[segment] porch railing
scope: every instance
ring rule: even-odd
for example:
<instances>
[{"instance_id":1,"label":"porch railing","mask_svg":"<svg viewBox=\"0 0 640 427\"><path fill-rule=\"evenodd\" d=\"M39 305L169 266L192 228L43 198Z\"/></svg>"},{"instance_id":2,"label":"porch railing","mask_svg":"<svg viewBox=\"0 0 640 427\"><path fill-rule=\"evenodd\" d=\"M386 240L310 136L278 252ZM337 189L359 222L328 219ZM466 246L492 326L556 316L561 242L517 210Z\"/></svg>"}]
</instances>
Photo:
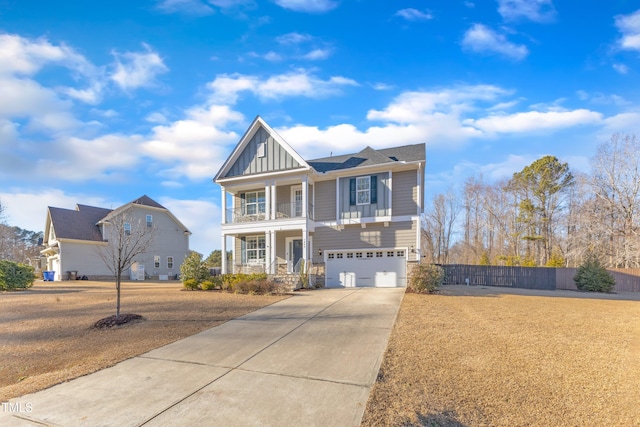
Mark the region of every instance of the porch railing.
<instances>
[{"instance_id":1,"label":"porch railing","mask_svg":"<svg viewBox=\"0 0 640 427\"><path fill-rule=\"evenodd\" d=\"M226 223L240 223L249 222L264 221L268 218L266 212L250 212L245 208L227 208ZM276 220L296 218L302 218L302 204L294 202L292 203L280 203L276 205ZM307 217L313 220L313 204L309 202L307 209Z\"/></svg>"}]
</instances>

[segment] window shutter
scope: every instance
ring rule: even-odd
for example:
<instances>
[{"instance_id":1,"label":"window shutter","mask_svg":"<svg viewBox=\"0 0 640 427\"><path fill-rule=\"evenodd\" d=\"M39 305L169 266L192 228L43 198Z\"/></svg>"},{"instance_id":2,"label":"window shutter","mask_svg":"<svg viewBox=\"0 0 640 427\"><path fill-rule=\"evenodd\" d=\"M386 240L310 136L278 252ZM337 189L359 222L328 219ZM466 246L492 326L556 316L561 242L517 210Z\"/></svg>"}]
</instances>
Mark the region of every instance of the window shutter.
<instances>
[{"instance_id":1,"label":"window shutter","mask_svg":"<svg viewBox=\"0 0 640 427\"><path fill-rule=\"evenodd\" d=\"M241 262L243 265L246 264L247 259L246 258L246 239L247 238L243 237L239 240L241 240ZM242 195L243 197L244 195L244 194ZM244 201L244 196L243 198Z\"/></svg>"},{"instance_id":2,"label":"window shutter","mask_svg":"<svg viewBox=\"0 0 640 427\"><path fill-rule=\"evenodd\" d=\"M356 205L356 180L355 178L351 178L350 181L350 204L351 206Z\"/></svg>"},{"instance_id":3,"label":"window shutter","mask_svg":"<svg viewBox=\"0 0 640 427\"><path fill-rule=\"evenodd\" d=\"M240 211L240 215L246 215L246 194L241 192L240 197L241 202L240 206L241 210Z\"/></svg>"},{"instance_id":4,"label":"window shutter","mask_svg":"<svg viewBox=\"0 0 640 427\"><path fill-rule=\"evenodd\" d=\"M373 174L370 178L370 203L372 204L376 204L377 202L377 176Z\"/></svg>"}]
</instances>

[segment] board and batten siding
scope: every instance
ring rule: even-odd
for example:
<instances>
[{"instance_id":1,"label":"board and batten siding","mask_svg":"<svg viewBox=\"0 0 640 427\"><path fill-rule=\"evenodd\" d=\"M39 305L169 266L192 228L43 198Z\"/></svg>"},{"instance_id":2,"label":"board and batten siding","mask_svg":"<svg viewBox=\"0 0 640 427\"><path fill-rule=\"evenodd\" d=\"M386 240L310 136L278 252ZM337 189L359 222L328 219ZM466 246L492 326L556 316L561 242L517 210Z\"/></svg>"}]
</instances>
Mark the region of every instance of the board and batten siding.
<instances>
[{"instance_id":1,"label":"board and batten siding","mask_svg":"<svg viewBox=\"0 0 640 427\"><path fill-rule=\"evenodd\" d=\"M392 213L394 216L407 215L416 215L418 208L418 197L417 174L415 170L408 171L394 172L392 176Z\"/></svg>"},{"instance_id":2,"label":"board and batten siding","mask_svg":"<svg viewBox=\"0 0 640 427\"><path fill-rule=\"evenodd\" d=\"M300 168L303 167L289 153L286 149L279 144L265 129L261 127L256 132L229 170L225 177L230 177L247 175ZM265 144L265 155L261 157L258 156L258 146L263 143Z\"/></svg>"},{"instance_id":3,"label":"board and batten siding","mask_svg":"<svg viewBox=\"0 0 640 427\"><path fill-rule=\"evenodd\" d=\"M350 205L350 180L356 177L352 177L340 178L339 184L340 192L339 202L340 204L340 219L350 219L368 217L373 217L390 216L391 214L388 204L389 187L388 182L389 176L388 172L369 175L377 178L377 203L362 205Z\"/></svg>"},{"instance_id":4,"label":"board and batten siding","mask_svg":"<svg viewBox=\"0 0 640 427\"><path fill-rule=\"evenodd\" d=\"M382 223L367 224L366 229L358 225L347 225L342 231L332 227L316 227L313 239L313 263L324 263L324 251L335 250L389 248L417 248L417 221L399 221L389 223L388 228ZM409 262L417 259L415 253L409 253ZM317 253L322 249L323 255Z\"/></svg>"},{"instance_id":5,"label":"board and batten siding","mask_svg":"<svg viewBox=\"0 0 640 427\"><path fill-rule=\"evenodd\" d=\"M316 182L315 186L316 190L315 197L315 221L336 221L336 184L334 179L329 181L324 181Z\"/></svg>"}]
</instances>

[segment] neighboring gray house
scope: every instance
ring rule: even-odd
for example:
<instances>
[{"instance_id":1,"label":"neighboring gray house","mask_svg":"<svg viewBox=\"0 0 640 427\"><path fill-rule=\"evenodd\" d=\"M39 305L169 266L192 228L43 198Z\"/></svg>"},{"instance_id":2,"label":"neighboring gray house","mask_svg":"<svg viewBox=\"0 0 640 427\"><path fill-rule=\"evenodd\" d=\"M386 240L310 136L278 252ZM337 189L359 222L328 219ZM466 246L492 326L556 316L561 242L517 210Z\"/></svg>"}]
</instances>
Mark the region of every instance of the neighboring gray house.
<instances>
[{"instance_id":1,"label":"neighboring gray house","mask_svg":"<svg viewBox=\"0 0 640 427\"><path fill-rule=\"evenodd\" d=\"M137 258L135 263L127 274L132 280L144 280L144 278L164 279L175 278L179 272L181 265L189 250L189 237L191 233L169 210L145 195L114 210L78 204L75 210L48 207L43 243L46 248L41 252L47 259L47 270L55 272L55 280L71 279L74 271L78 277L86 276L90 279L100 279L113 278L113 275L99 255L100 246L109 245L107 237L111 232L110 228L116 218L125 218L124 228L126 233L132 233L135 227L154 227L154 239L147 252Z\"/></svg>"},{"instance_id":2,"label":"neighboring gray house","mask_svg":"<svg viewBox=\"0 0 640 427\"><path fill-rule=\"evenodd\" d=\"M409 145L377 150L367 147L357 153L306 161L261 118L257 116L213 180L222 187L222 254L229 248L233 253L233 265L222 265L223 272L240 271L264 271L271 274L293 273L299 271L302 260L311 265L327 287L375 286L382 287L406 286L407 271L420 260L420 219L423 209L425 144Z\"/></svg>"}]
</instances>

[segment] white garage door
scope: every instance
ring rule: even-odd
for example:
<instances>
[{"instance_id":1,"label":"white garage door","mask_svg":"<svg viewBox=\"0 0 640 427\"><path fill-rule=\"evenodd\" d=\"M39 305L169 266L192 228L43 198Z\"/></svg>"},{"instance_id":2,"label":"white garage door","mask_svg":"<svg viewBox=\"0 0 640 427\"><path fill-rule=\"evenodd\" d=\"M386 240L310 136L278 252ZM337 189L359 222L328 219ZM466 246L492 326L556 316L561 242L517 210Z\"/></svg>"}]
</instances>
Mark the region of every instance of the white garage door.
<instances>
[{"instance_id":1,"label":"white garage door","mask_svg":"<svg viewBox=\"0 0 640 427\"><path fill-rule=\"evenodd\" d=\"M362 250L328 251L326 255L326 287L352 287L356 286L363 287L406 287L406 249L392 249L378 250L364 249Z\"/></svg>"}]
</instances>

